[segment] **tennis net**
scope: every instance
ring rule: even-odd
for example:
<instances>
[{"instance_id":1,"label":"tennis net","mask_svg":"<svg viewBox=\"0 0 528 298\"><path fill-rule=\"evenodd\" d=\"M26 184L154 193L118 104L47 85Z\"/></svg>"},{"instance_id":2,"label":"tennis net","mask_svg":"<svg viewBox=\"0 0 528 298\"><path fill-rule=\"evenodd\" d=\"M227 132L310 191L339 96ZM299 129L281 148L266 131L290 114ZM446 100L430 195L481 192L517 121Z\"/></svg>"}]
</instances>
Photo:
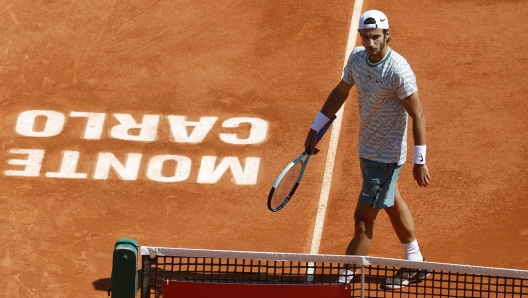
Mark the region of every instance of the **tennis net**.
<instances>
[{"instance_id":1,"label":"tennis net","mask_svg":"<svg viewBox=\"0 0 528 298\"><path fill-rule=\"evenodd\" d=\"M475 266L428 262L415 262L403 260L363 256L327 255L236 251L189 249L141 246L142 262L142 283L141 298L161 297L165 283L193 283L199 286L214 284L265 285L305 285L305 287L320 285L337 285L341 274L346 274L344 268L354 273L348 276L351 282L339 285L348 291L346 297L528 297L528 270L520 270ZM399 273L404 275L402 279L393 277Z\"/></svg>"}]
</instances>

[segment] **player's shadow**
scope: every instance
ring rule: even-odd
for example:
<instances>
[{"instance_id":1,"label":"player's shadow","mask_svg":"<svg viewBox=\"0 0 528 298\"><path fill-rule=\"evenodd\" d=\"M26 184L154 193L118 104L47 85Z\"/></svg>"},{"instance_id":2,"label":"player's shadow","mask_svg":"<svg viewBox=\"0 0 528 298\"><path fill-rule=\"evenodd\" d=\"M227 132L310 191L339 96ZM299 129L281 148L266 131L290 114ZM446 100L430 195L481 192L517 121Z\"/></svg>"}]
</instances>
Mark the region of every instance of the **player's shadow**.
<instances>
[{"instance_id":1,"label":"player's shadow","mask_svg":"<svg viewBox=\"0 0 528 298\"><path fill-rule=\"evenodd\" d=\"M387 277L385 276L373 275L369 274L365 274L364 277L364 282L368 284L384 284L384 281L385 283ZM356 275L352 280L353 283L361 284L361 275Z\"/></svg>"}]
</instances>

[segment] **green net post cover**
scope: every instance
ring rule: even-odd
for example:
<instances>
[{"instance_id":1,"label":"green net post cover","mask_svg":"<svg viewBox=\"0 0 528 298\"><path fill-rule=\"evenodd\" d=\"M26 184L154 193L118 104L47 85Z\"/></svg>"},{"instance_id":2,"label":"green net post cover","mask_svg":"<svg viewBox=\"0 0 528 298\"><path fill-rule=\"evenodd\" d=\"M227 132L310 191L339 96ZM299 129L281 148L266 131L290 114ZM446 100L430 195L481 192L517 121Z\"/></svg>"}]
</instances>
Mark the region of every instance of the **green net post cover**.
<instances>
[{"instance_id":1,"label":"green net post cover","mask_svg":"<svg viewBox=\"0 0 528 298\"><path fill-rule=\"evenodd\" d=\"M114 248L111 281L111 289L108 291L112 298L133 298L137 296L138 284L138 244L134 239L122 238L117 241Z\"/></svg>"}]
</instances>

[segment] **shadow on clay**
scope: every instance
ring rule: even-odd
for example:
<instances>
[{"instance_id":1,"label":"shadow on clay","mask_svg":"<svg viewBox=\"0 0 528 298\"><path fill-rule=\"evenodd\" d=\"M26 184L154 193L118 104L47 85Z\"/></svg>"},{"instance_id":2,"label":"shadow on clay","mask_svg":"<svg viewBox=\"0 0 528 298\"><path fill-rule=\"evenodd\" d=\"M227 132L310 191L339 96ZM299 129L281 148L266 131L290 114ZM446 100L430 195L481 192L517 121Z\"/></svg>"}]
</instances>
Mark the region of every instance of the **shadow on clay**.
<instances>
[{"instance_id":1,"label":"shadow on clay","mask_svg":"<svg viewBox=\"0 0 528 298\"><path fill-rule=\"evenodd\" d=\"M103 278L96 280L92 283L94 287L95 290L108 292L111 288L111 278ZM138 273L138 291L140 291L141 284L142 280L142 271L138 269L137 275Z\"/></svg>"}]
</instances>

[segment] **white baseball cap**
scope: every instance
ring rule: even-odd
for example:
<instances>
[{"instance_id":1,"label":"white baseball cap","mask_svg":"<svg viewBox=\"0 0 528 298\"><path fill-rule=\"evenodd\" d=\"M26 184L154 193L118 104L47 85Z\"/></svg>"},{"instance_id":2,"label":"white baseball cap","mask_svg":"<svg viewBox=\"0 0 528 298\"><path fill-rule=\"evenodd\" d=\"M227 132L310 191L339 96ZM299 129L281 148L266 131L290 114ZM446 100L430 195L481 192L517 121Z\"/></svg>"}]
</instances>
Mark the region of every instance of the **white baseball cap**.
<instances>
[{"instance_id":1,"label":"white baseball cap","mask_svg":"<svg viewBox=\"0 0 528 298\"><path fill-rule=\"evenodd\" d=\"M387 17L383 12L376 10L369 10L362 14L359 21L359 29L389 29L389 25Z\"/></svg>"}]
</instances>

